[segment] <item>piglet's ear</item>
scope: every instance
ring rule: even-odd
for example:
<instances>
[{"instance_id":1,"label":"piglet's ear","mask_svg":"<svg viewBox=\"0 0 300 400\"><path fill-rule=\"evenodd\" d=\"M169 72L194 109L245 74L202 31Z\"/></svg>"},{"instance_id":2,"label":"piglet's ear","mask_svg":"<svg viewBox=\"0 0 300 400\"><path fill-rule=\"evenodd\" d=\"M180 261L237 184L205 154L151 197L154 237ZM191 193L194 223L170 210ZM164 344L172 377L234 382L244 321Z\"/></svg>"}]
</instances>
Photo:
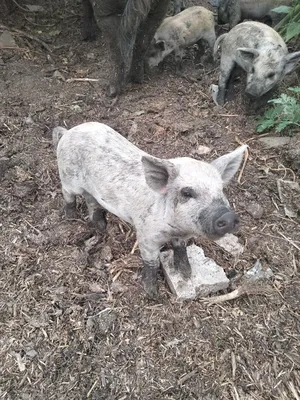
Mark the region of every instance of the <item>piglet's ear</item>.
<instances>
[{"instance_id":1,"label":"piglet's ear","mask_svg":"<svg viewBox=\"0 0 300 400\"><path fill-rule=\"evenodd\" d=\"M286 62L284 70L284 74L288 74L292 72L298 62L300 62L300 51L292 53L291 53L286 56L285 59Z\"/></svg>"},{"instance_id":2,"label":"piglet's ear","mask_svg":"<svg viewBox=\"0 0 300 400\"><path fill-rule=\"evenodd\" d=\"M240 66L242 68L247 72L251 72L253 65L254 60L258 57L260 53L257 49L249 48L238 48L236 51L236 60L237 62Z\"/></svg>"},{"instance_id":3,"label":"piglet's ear","mask_svg":"<svg viewBox=\"0 0 300 400\"><path fill-rule=\"evenodd\" d=\"M175 179L178 174L177 169L174 164L166 160L163 160L156 158L148 156L143 156L142 161L146 182L151 189L160 193L166 193L168 184L171 180Z\"/></svg>"},{"instance_id":4,"label":"piglet's ear","mask_svg":"<svg viewBox=\"0 0 300 400\"><path fill-rule=\"evenodd\" d=\"M218 158L211 163L219 172L225 184L229 182L238 170L242 161L244 153L247 150L248 146L246 145L242 145L232 152Z\"/></svg>"}]
</instances>

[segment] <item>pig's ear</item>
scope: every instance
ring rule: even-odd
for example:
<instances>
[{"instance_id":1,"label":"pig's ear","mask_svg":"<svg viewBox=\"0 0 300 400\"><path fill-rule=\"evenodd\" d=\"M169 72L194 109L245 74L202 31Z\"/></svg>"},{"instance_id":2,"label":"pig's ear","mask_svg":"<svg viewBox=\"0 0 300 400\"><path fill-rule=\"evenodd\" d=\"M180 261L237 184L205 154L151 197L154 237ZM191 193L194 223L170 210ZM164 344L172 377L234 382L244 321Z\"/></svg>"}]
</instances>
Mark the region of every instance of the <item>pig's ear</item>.
<instances>
[{"instance_id":1,"label":"pig's ear","mask_svg":"<svg viewBox=\"0 0 300 400\"><path fill-rule=\"evenodd\" d=\"M238 170L242 161L244 152L247 150L248 146L246 145L242 145L232 152L218 158L211 163L219 172L225 184L229 182Z\"/></svg>"},{"instance_id":2,"label":"pig's ear","mask_svg":"<svg viewBox=\"0 0 300 400\"><path fill-rule=\"evenodd\" d=\"M287 55L285 58L286 62L284 70L284 74L288 74L292 72L295 67L295 66L300 60L300 51L299 51Z\"/></svg>"},{"instance_id":3,"label":"pig's ear","mask_svg":"<svg viewBox=\"0 0 300 400\"><path fill-rule=\"evenodd\" d=\"M156 46L159 50L164 51L165 49L165 41L163 40L157 40L155 43L155 48Z\"/></svg>"},{"instance_id":4,"label":"pig's ear","mask_svg":"<svg viewBox=\"0 0 300 400\"><path fill-rule=\"evenodd\" d=\"M236 60L239 65L247 72L252 72L253 64L254 60L259 56L259 51L255 49L249 48L238 48L236 51Z\"/></svg>"},{"instance_id":5,"label":"pig's ear","mask_svg":"<svg viewBox=\"0 0 300 400\"><path fill-rule=\"evenodd\" d=\"M162 194L167 192L167 186L170 181L176 178L178 174L177 169L174 164L166 160L163 160L156 158L148 156L142 156L142 165L143 165L146 182L150 188Z\"/></svg>"}]
</instances>

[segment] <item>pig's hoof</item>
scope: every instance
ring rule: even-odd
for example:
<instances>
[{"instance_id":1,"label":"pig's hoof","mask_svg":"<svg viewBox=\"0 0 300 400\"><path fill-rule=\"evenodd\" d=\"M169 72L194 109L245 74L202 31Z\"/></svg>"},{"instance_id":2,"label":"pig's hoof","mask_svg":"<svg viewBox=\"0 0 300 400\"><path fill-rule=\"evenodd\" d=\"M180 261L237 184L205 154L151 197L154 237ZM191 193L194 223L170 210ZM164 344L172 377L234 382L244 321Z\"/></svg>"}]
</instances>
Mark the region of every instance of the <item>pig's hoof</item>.
<instances>
[{"instance_id":1,"label":"pig's hoof","mask_svg":"<svg viewBox=\"0 0 300 400\"><path fill-rule=\"evenodd\" d=\"M157 298L158 294L158 286L156 282L156 284L150 283L148 281L148 283L144 281L143 284L144 289L147 295L150 299L153 299Z\"/></svg>"},{"instance_id":2,"label":"pig's hoof","mask_svg":"<svg viewBox=\"0 0 300 400\"><path fill-rule=\"evenodd\" d=\"M106 217L106 213L105 211L101 209L98 209L94 211L92 219L92 222L96 228L99 232L104 233L106 230L107 224Z\"/></svg>"},{"instance_id":3,"label":"pig's hoof","mask_svg":"<svg viewBox=\"0 0 300 400\"><path fill-rule=\"evenodd\" d=\"M142 275L142 279L143 287L149 298L156 298L158 294L157 272L157 270L149 269L148 269L144 267L143 270Z\"/></svg>"},{"instance_id":4,"label":"pig's hoof","mask_svg":"<svg viewBox=\"0 0 300 400\"><path fill-rule=\"evenodd\" d=\"M82 40L85 41L95 41L96 39L96 31L93 29L82 29L81 32Z\"/></svg>"},{"instance_id":5,"label":"pig's hoof","mask_svg":"<svg viewBox=\"0 0 300 400\"><path fill-rule=\"evenodd\" d=\"M65 207L65 213L66 219L70 220L75 219L77 219L78 215L77 214L76 208L69 208Z\"/></svg>"},{"instance_id":6,"label":"pig's hoof","mask_svg":"<svg viewBox=\"0 0 300 400\"><path fill-rule=\"evenodd\" d=\"M109 97L113 98L118 96L120 94L121 90L119 86L111 84L112 85L109 85L106 91L106 95Z\"/></svg>"},{"instance_id":7,"label":"pig's hoof","mask_svg":"<svg viewBox=\"0 0 300 400\"><path fill-rule=\"evenodd\" d=\"M133 83L137 83L139 84L143 83L144 79L144 69L143 67L139 67L141 68L134 69L129 72L128 77L128 81Z\"/></svg>"}]
</instances>

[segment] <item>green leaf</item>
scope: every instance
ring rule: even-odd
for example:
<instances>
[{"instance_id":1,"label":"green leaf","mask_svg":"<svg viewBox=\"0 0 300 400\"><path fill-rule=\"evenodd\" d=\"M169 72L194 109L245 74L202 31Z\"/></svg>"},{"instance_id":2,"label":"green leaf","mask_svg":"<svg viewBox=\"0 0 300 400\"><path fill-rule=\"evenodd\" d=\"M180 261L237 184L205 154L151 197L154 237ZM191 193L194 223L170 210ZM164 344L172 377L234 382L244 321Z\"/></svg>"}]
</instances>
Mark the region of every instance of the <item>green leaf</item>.
<instances>
[{"instance_id":1,"label":"green leaf","mask_svg":"<svg viewBox=\"0 0 300 400\"><path fill-rule=\"evenodd\" d=\"M276 128L275 131L279 133L283 131L286 127L292 124L293 124L293 122L288 120L284 120L279 123L278 123Z\"/></svg>"},{"instance_id":2,"label":"green leaf","mask_svg":"<svg viewBox=\"0 0 300 400\"><path fill-rule=\"evenodd\" d=\"M288 41L292 38L300 34L300 22L292 22L287 24L287 28L285 37L286 41Z\"/></svg>"},{"instance_id":3,"label":"green leaf","mask_svg":"<svg viewBox=\"0 0 300 400\"><path fill-rule=\"evenodd\" d=\"M294 8L292 7L286 6L282 5L282 6L277 7L271 10L273 12L281 14L287 14Z\"/></svg>"},{"instance_id":4,"label":"green leaf","mask_svg":"<svg viewBox=\"0 0 300 400\"><path fill-rule=\"evenodd\" d=\"M289 90L296 93L296 94L300 94L300 87L291 87L287 89Z\"/></svg>"},{"instance_id":5,"label":"green leaf","mask_svg":"<svg viewBox=\"0 0 300 400\"><path fill-rule=\"evenodd\" d=\"M260 133L261 133L266 130L274 126L275 126L275 120L273 119L264 119L262 116L262 118L258 123L256 129L257 132Z\"/></svg>"}]
</instances>

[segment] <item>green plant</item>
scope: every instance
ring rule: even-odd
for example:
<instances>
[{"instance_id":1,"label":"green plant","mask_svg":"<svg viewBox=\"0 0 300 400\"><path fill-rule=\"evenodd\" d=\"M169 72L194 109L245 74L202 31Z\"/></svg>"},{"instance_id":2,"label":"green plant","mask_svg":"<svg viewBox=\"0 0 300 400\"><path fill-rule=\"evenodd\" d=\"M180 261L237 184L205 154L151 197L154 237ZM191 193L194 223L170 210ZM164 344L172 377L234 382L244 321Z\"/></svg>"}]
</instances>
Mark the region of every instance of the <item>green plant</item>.
<instances>
[{"instance_id":1,"label":"green plant","mask_svg":"<svg viewBox=\"0 0 300 400\"><path fill-rule=\"evenodd\" d=\"M295 0L293 6L279 6L271 11L281 14L285 14L287 15L274 27L283 37L287 41L299 35L300 33L300 4L299 0Z\"/></svg>"},{"instance_id":2,"label":"green plant","mask_svg":"<svg viewBox=\"0 0 300 400\"><path fill-rule=\"evenodd\" d=\"M300 127L300 87L296 87L292 88L288 88L288 90L294 93L294 96L290 96L286 94L281 94L280 98L273 99L267 102L273 105L273 107L265 111L264 115L259 118L256 129L258 133L260 133L271 128L275 127L275 131L280 133L288 127L292 128L295 127Z\"/></svg>"}]
</instances>

